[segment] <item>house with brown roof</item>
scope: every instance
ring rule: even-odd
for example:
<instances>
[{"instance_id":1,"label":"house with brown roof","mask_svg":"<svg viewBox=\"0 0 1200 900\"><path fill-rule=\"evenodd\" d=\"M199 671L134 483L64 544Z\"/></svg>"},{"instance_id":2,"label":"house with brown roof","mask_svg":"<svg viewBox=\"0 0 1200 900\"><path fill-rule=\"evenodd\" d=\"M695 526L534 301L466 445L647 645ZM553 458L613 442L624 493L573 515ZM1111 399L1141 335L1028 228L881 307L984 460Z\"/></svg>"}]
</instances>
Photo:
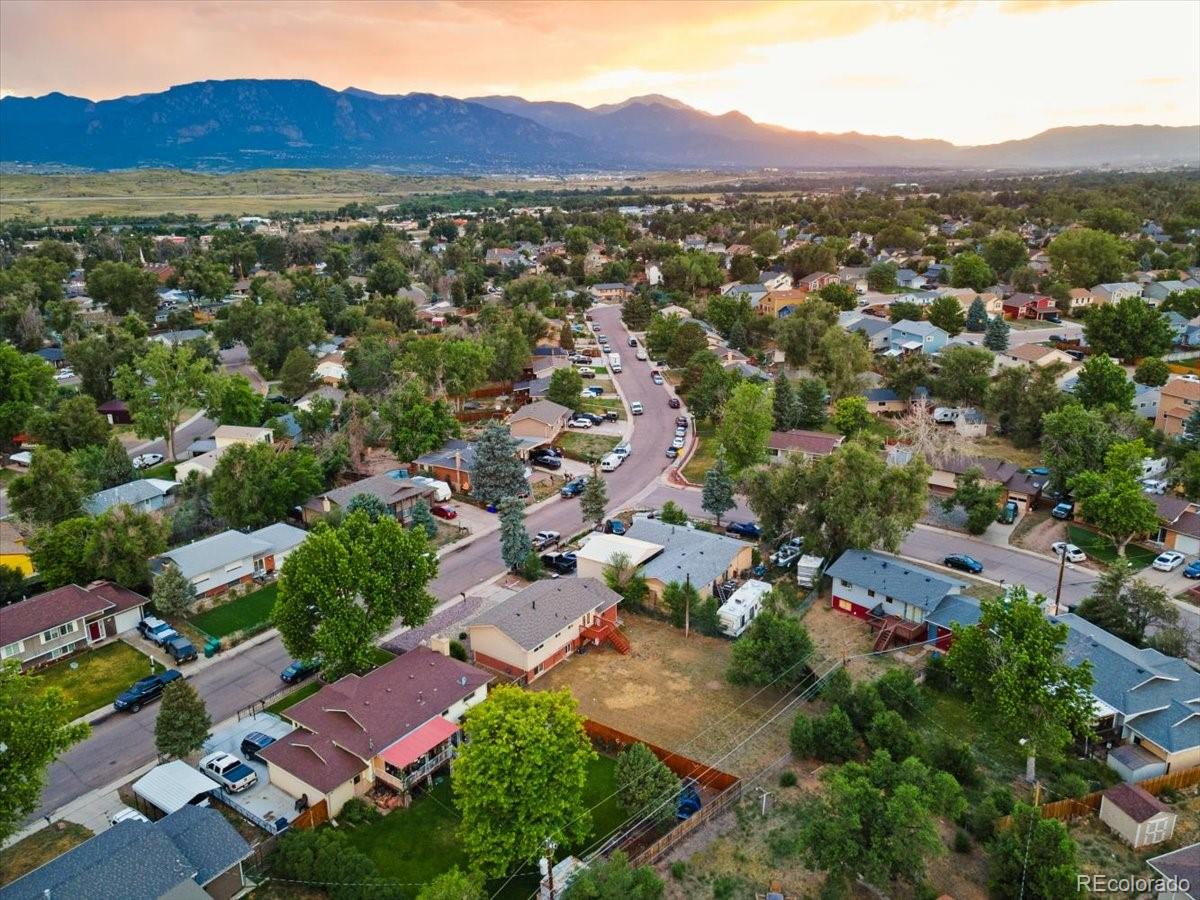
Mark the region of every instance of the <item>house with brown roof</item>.
<instances>
[{"instance_id":1,"label":"house with brown roof","mask_svg":"<svg viewBox=\"0 0 1200 900\"><path fill-rule=\"evenodd\" d=\"M805 291L814 292L830 284L837 283L839 279L837 275L826 272L814 272L795 280L796 287Z\"/></svg>"},{"instance_id":2,"label":"house with brown roof","mask_svg":"<svg viewBox=\"0 0 1200 900\"><path fill-rule=\"evenodd\" d=\"M467 710L485 700L492 676L475 667L421 646L364 675L347 675L287 709L282 715L297 727L259 753L267 765L270 783L312 807L325 802L329 816L336 816L348 800L381 785L403 796L450 764L462 739L460 724Z\"/></svg>"},{"instance_id":3,"label":"house with brown roof","mask_svg":"<svg viewBox=\"0 0 1200 900\"><path fill-rule=\"evenodd\" d=\"M1155 504L1160 520L1160 526L1153 540L1169 549L1173 549L1186 554L1200 553L1200 516L1197 505L1181 497L1169 494L1157 495L1148 493L1147 497Z\"/></svg>"},{"instance_id":4,"label":"house with brown roof","mask_svg":"<svg viewBox=\"0 0 1200 900\"><path fill-rule=\"evenodd\" d=\"M771 462L781 462L794 455L800 455L807 459L821 458L830 454L844 443L845 436L816 431L796 429L787 431L772 431L768 444L768 455Z\"/></svg>"},{"instance_id":5,"label":"house with brown roof","mask_svg":"<svg viewBox=\"0 0 1200 900\"><path fill-rule=\"evenodd\" d=\"M1089 308L1095 304L1101 303L1091 291L1085 288L1073 288L1068 291L1068 300L1069 308L1071 313L1076 313Z\"/></svg>"},{"instance_id":6,"label":"house with brown roof","mask_svg":"<svg viewBox=\"0 0 1200 900\"><path fill-rule=\"evenodd\" d=\"M18 659L24 667L44 664L115 637L136 627L141 618L148 599L126 588L108 581L96 581L84 587L70 584L0 608L0 660Z\"/></svg>"},{"instance_id":7,"label":"house with brown roof","mask_svg":"<svg viewBox=\"0 0 1200 900\"><path fill-rule=\"evenodd\" d=\"M1200 402L1200 379L1193 376L1184 376L1170 379L1161 389L1158 411L1155 420L1155 427L1168 436L1178 436L1183 434L1186 421Z\"/></svg>"},{"instance_id":8,"label":"house with brown roof","mask_svg":"<svg viewBox=\"0 0 1200 900\"><path fill-rule=\"evenodd\" d=\"M536 438L549 443L556 439L565 427L572 411L566 407L549 400L539 400L525 405L510 415L508 423L512 436L520 438Z\"/></svg>"},{"instance_id":9,"label":"house with brown roof","mask_svg":"<svg viewBox=\"0 0 1200 900\"><path fill-rule=\"evenodd\" d=\"M32 575L34 571L32 559L23 534L13 525L7 521L0 520L0 566L6 566L16 570L26 577Z\"/></svg>"},{"instance_id":10,"label":"house with brown roof","mask_svg":"<svg viewBox=\"0 0 1200 900\"><path fill-rule=\"evenodd\" d=\"M1013 346L997 355L997 362L999 366L1004 367L1016 365L1045 367L1057 363L1062 363L1069 366L1074 364L1074 359L1064 352L1056 348L1034 343Z\"/></svg>"},{"instance_id":11,"label":"house with brown roof","mask_svg":"<svg viewBox=\"0 0 1200 900\"><path fill-rule=\"evenodd\" d=\"M353 483L324 492L309 499L301 508L302 520L308 525L313 524L336 509L344 510L356 495L365 494L378 498L398 521L407 522L413 507L421 498L432 505L437 490L429 485L414 483L411 479L394 477L388 473L362 479Z\"/></svg>"},{"instance_id":12,"label":"house with brown roof","mask_svg":"<svg viewBox=\"0 0 1200 900\"><path fill-rule=\"evenodd\" d=\"M1102 794L1099 816L1119 837L1136 849L1169 840L1174 832L1177 814L1172 808L1137 784L1121 783L1107 789Z\"/></svg>"}]
</instances>

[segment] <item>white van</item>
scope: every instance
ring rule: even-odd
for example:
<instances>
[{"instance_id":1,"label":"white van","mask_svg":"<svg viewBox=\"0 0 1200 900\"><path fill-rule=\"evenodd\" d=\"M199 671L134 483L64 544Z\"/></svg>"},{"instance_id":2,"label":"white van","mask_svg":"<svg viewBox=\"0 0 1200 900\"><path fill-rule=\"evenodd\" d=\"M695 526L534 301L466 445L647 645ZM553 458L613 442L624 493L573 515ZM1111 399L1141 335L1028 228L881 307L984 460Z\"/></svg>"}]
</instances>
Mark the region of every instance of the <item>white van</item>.
<instances>
[{"instance_id":1,"label":"white van","mask_svg":"<svg viewBox=\"0 0 1200 900\"><path fill-rule=\"evenodd\" d=\"M936 423L945 424L950 424L955 422L962 415L963 410L959 408L943 407L936 407L933 412L933 418Z\"/></svg>"},{"instance_id":2,"label":"white van","mask_svg":"<svg viewBox=\"0 0 1200 900\"><path fill-rule=\"evenodd\" d=\"M622 371L621 362L621 356L617 353L610 353L608 357L610 367L613 373L619 373Z\"/></svg>"},{"instance_id":3,"label":"white van","mask_svg":"<svg viewBox=\"0 0 1200 900\"><path fill-rule=\"evenodd\" d=\"M623 461L623 457L613 453L609 453L602 458L600 465L600 469L605 472L613 472L620 466Z\"/></svg>"}]
</instances>

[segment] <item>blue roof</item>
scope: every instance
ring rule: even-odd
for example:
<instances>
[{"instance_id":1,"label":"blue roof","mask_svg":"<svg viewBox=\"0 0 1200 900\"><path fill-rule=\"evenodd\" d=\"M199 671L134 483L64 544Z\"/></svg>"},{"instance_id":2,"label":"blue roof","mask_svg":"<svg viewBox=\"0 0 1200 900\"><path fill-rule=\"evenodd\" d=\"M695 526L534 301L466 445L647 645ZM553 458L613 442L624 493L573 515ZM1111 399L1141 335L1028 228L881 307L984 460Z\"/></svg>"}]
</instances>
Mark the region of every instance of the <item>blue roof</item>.
<instances>
[{"instance_id":1,"label":"blue roof","mask_svg":"<svg viewBox=\"0 0 1200 900\"><path fill-rule=\"evenodd\" d=\"M965 587L965 583L924 569L906 564L897 557L868 550L851 549L844 552L827 570L827 574L857 586L873 590L897 601L914 605L928 612L935 610L946 596Z\"/></svg>"},{"instance_id":2,"label":"blue roof","mask_svg":"<svg viewBox=\"0 0 1200 900\"><path fill-rule=\"evenodd\" d=\"M922 320L918 321L905 319L894 324L891 329L905 333L921 335L932 335L938 333L946 334L943 329L927 321Z\"/></svg>"},{"instance_id":3,"label":"blue roof","mask_svg":"<svg viewBox=\"0 0 1200 900\"><path fill-rule=\"evenodd\" d=\"M628 537L663 546L664 550L646 563L642 571L643 576L667 584L674 582L684 583L688 578L697 588L709 585L726 572L736 557L748 545L742 541L685 526L677 526L650 519L637 519L627 531Z\"/></svg>"},{"instance_id":4,"label":"blue roof","mask_svg":"<svg viewBox=\"0 0 1200 900\"><path fill-rule=\"evenodd\" d=\"M978 624L981 614L979 602L974 598L962 595L947 595L942 599L934 610L926 614L925 621L949 629L952 625L971 626Z\"/></svg>"},{"instance_id":5,"label":"blue roof","mask_svg":"<svg viewBox=\"0 0 1200 900\"><path fill-rule=\"evenodd\" d=\"M871 402L887 402L899 400L899 395L894 391L888 388L873 388L863 392L866 399Z\"/></svg>"}]
</instances>

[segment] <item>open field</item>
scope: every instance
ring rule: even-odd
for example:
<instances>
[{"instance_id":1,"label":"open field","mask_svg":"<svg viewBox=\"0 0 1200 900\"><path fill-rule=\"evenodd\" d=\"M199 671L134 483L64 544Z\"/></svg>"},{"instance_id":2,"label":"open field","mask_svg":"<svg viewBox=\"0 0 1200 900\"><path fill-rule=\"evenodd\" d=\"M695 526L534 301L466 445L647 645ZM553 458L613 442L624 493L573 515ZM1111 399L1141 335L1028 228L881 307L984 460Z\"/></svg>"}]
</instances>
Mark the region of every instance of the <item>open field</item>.
<instances>
[{"instance_id":1,"label":"open field","mask_svg":"<svg viewBox=\"0 0 1200 900\"><path fill-rule=\"evenodd\" d=\"M41 688L58 687L72 704L70 715L74 718L84 715L109 704L134 682L150 674L152 661L145 655L122 641L116 641L105 646L84 652L37 671L35 678Z\"/></svg>"},{"instance_id":2,"label":"open field","mask_svg":"<svg viewBox=\"0 0 1200 900\"><path fill-rule=\"evenodd\" d=\"M0 851L0 885L6 885L89 839L93 834L87 827L64 820L36 832Z\"/></svg>"}]
</instances>

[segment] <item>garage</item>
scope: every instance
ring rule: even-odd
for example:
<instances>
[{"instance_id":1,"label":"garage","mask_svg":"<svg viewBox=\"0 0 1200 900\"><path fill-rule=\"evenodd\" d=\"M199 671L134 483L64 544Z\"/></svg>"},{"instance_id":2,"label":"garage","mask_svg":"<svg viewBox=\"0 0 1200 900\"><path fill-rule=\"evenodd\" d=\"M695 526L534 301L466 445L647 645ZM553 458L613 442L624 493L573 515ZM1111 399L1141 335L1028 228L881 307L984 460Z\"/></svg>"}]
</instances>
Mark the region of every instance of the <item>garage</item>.
<instances>
[{"instance_id":1,"label":"garage","mask_svg":"<svg viewBox=\"0 0 1200 900\"><path fill-rule=\"evenodd\" d=\"M154 809L166 814L170 814L188 805L208 806L213 791L217 789L216 783L182 760L176 760L152 768L146 775L134 782L132 789L136 796Z\"/></svg>"}]
</instances>

